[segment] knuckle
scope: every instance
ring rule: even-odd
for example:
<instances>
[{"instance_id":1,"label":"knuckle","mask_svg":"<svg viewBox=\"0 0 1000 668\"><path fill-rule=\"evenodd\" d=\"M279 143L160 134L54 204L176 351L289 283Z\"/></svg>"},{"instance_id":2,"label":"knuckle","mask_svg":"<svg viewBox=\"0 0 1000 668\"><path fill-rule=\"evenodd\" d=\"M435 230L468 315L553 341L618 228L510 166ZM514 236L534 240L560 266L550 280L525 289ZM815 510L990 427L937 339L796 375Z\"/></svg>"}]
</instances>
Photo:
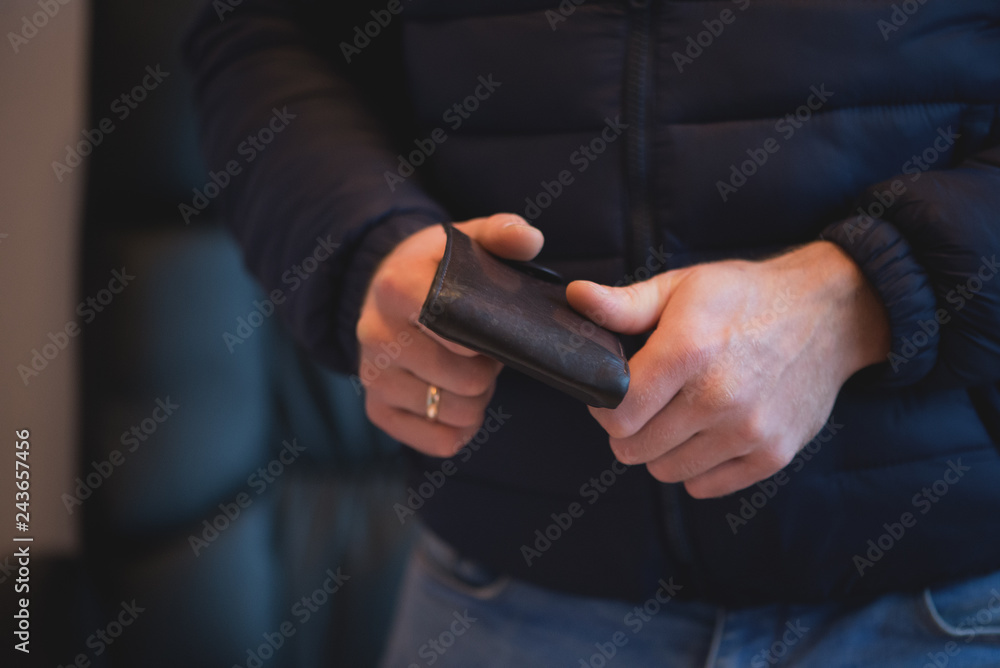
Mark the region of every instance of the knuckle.
<instances>
[{"instance_id":1,"label":"knuckle","mask_svg":"<svg viewBox=\"0 0 1000 668\"><path fill-rule=\"evenodd\" d=\"M706 482L701 480L689 480L684 483L687 493L693 498L701 500L717 497L725 493L724 491L720 490Z\"/></svg>"},{"instance_id":2,"label":"knuckle","mask_svg":"<svg viewBox=\"0 0 1000 668\"><path fill-rule=\"evenodd\" d=\"M678 482L694 478L705 470L705 464L701 460L688 458L681 458L680 461L674 462L671 468L674 478L673 482Z\"/></svg>"},{"instance_id":3,"label":"knuckle","mask_svg":"<svg viewBox=\"0 0 1000 668\"><path fill-rule=\"evenodd\" d=\"M738 389L732 379L715 374L710 374L693 383L689 393L692 401L696 401L713 412L724 412L737 408L739 404Z\"/></svg>"},{"instance_id":4,"label":"knuckle","mask_svg":"<svg viewBox=\"0 0 1000 668\"><path fill-rule=\"evenodd\" d=\"M709 367L713 360L715 346L706 339L700 339L690 335L681 335L675 345L675 354L682 365L689 370L702 369Z\"/></svg>"},{"instance_id":5,"label":"knuckle","mask_svg":"<svg viewBox=\"0 0 1000 668\"><path fill-rule=\"evenodd\" d=\"M770 431L767 421L763 415L758 412L751 412L741 419L736 428L736 437L741 441L745 443L766 443L769 439Z\"/></svg>"},{"instance_id":6,"label":"knuckle","mask_svg":"<svg viewBox=\"0 0 1000 668\"><path fill-rule=\"evenodd\" d=\"M610 440L610 445L613 453L620 463L631 465L642 463L643 459L641 449L633 442L629 439L624 439L613 437Z\"/></svg>"},{"instance_id":7,"label":"knuckle","mask_svg":"<svg viewBox=\"0 0 1000 668\"><path fill-rule=\"evenodd\" d=\"M683 478L678 477L675 469L664 462L657 461L646 464L647 471L657 480L664 483L674 483L681 482Z\"/></svg>"},{"instance_id":8,"label":"knuckle","mask_svg":"<svg viewBox=\"0 0 1000 668\"><path fill-rule=\"evenodd\" d=\"M782 469L791 462L793 456L780 447L768 447L758 451L756 458L759 469L762 474L762 477L766 477Z\"/></svg>"},{"instance_id":9,"label":"knuckle","mask_svg":"<svg viewBox=\"0 0 1000 668\"><path fill-rule=\"evenodd\" d=\"M355 334L358 341L364 345L374 339L374 324L373 319L368 309L364 309L355 327Z\"/></svg>"},{"instance_id":10,"label":"knuckle","mask_svg":"<svg viewBox=\"0 0 1000 668\"><path fill-rule=\"evenodd\" d=\"M461 375L457 382L456 392L465 397L482 397L485 395L491 395L495 380L495 376L484 370L477 370L474 372Z\"/></svg>"},{"instance_id":11,"label":"knuckle","mask_svg":"<svg viewBox=\"0 0 1000 668\"><path fill-rule=\"evenodd\" d=\"M650 463L646 465L647 472L655 479L660 482L668 482L670 481L664 478L665 474L660 466L654 463Z\"/></svg>"},{"instance_id":12,"label":"knuckle","mask_svg":"<svg viewBox=\"0 0 1000 668\"><path fill-rule=\"evenodd\" d=\"M650 463L648 467L652 474L655 470L654 477L663 482L674 483L682 482L696 477L706 469L705 462L700 459L694 459L689 456L667 456Z\"/></svg>"},{"instance_id":13,"label":"knuckle","mask_svg":"<svg viewBox=\"0 0 1000 668\"><path fill-rule=\"evenodd\" d=\"M397 270L394 265L385 265L372 280L371 291L376 303L381 304L397 303L410 299L414 287L412 278Z\"/></svg>"},{"instance_id":14,"label":"knuckle","mask_svg":"<svg viewBox=\"0 0 1000 668\"><path fill-rule=\"evenodd\" d=\"M615 442L619 443L617 447L623 448L627 447L621 442L635 434L637 430L633 426L632 421L627 417L609 413L603 419L599 421L613 441L613 448Z\"/></svg>"},{"instance_id":15,"label":"knuckle","mask_svg":"<svg viewBox=\"0 0 1000 668\"><path fill-rule=\"evenodd\" d=\"M618 443L612 438L610 445L612 452L617 460L623 464L627 465L631 465L635 463L632 458L631 454L628 449Z\"/></svg>"}]
</instances>

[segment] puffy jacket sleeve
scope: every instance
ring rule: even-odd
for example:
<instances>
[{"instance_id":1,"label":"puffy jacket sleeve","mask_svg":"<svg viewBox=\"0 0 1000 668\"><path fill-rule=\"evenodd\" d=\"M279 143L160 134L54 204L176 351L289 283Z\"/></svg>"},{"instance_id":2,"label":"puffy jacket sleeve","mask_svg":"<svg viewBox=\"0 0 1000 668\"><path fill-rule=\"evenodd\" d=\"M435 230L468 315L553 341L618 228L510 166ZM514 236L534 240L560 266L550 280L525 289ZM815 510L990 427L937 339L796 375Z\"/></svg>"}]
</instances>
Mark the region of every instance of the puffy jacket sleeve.
<instances>
[{"instance_id":1,"label":"puffy jacket sleeve","mask_svg":"<svg viewBox=\"0 0 1000 668\"><path fill-rule=\"evenodd\" d=\"M184 52L186 63L195 76L203 149L210 170L219 174L235 161L239 170L219 192L227 223L243 248L246 264L268 293L280 290L278 311L296 338L317 360L346 373L357 367L355 325L369 280L378 263L398 242L418 230L448 216L418 185L415 178L386 180L386 172L395 173L401 136L412 138L403 79L397 18L362 50L341 51L341 41L351 42L351 26L365 24L363 3L322 3L309 1L245 0L240 4L210 3L187 35Z\"/></svg>"},{"instance_id":2,"label":"puffy jacket sleeve","mask_svg":"<svg viewBox=\"0 0 1000 668\"><path fill-rule=\"evenodd\" d=\"M924 379L940 384L972 386L1000 382L1000 145L971 156L953 168L901 175L870 187L856 204L856 215L828 226L822 235L845 249L858 263L884 301L891 323L892 349L881 371L881 381L894 386L908 385Z\"/></svg>"}]
</instances>

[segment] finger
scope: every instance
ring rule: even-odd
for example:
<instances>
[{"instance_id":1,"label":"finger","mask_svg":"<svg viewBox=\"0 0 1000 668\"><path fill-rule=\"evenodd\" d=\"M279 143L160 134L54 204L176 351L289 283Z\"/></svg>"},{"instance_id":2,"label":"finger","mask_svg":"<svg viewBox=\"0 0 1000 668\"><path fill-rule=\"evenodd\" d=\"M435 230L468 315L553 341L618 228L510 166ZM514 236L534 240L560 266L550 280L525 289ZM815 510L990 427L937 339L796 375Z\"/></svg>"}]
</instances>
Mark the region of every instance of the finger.
<instances>
[{"instance_id":1,"label":"finger","mask_svg":"<svg viewBox=\"0 0 1000 668\"><path fill-rule=\"evenodd\" d=\"M399 262L387 265L380 269L370 288L370 298L374 308L362 308L362 318L374 312L378 313L384 323L400 330L406 324L415 326L430 287L437 266L436 262L424 261L419 258L406 258L405 262Z\"/></svg>"},{"instance_id":2,"label":"finger","mask_svg":"<svg viewBox=\"0 0 1000 668\"><path fill-rule=\"evenodd\" d=\"M733 440L721 440L712 430L696 434L664 455L655 459L647 464L647 468L654 478L662 482L677 483L692 480L730 461L744 456L753 450L754 444Z\"/></svg>"},{"instance_id":3,"label":"finger","mask_svg":"<svg viewBox=\"0 0 1000 668\"><path fill-rule=\"evenodd\" d=\"M685 481L685 488L692 497L701 499L718 497L733 493L748 487L775 474L787 465L791 458L785 459L769 451L758 451L747 455L730 459L697 476Z\"/></svg>"},{"instance_id":4,"label":"finger","mask_svg":"<svg viewBox=\"0 0 1000 668\"><path fill-rule=\"evenodd\" d=\"M447 340L432 331L421 323L417 322L417 327L427 336L454 354L464 357L475 357L481 354L478 352L456 343ZM500 362L496 362L496 364L502 366Z\"/></svg>"},{"instance_id":5,"label":"finger","mask_svg":"<svg viewBox=\"0 0 1000 668\"><path fill-rule=\"evenodd\" d=\"M392 407L409 412L419 417L424 417L426 413L429 383L398 367L389 367L367 387L367 391L376 399ZM487 391L477 397L465 397L441 389L437 421L456 428L478 427L484 421L486 408L495 388L495 383Z\"/></svg>"},{"instance_id":6,"label":"finger","mask_svg":"<svg viewBox=\"0 0 1000 668\"><path fill-rule=\"evenodd\" d=\"M515 214L504 213L459 224L455 226L472 237L491 253L509 259L524 261L532 260L540 251L544 243L544 237L541 231L527 223L523 218Z\"/></svg>"},{"instance_id":7,"label":"finger","mask_svg":"<svg viewBox=\"0 0 1000 668\"><path fill-rule=\"evenodd\" d=\"M613 331L628 334L637 334L649 331L657 325L669 298L677 272L669 272L642 282L623 287L610 287L587 281L573 281L567 287L567 299L573 308Z\"/></svg>"},{"instance_id":8,"label":"finger","mask_svg":"<svg viewBox=\"0 0 1000 668\"><path fill-rule=\"evenodd\" d=\"M442 389L464 397L477 397L490 389L502 366L499 362L481 355L466 357L454 353L418 330L415 331L413 344L406 348L398 358L397 364L419 378Z\"/></svg>"},{"instance_id":9,"label":"finger","mask_svg":"<svg viewBox=\"0 0 1000 668\"><path fill-rule=\"evenodd\" d=\"M464 396L476 396L485 392L502 368L500 362L473 352L455 344L443 345L444 340L410 320L396 321L396 326L390 325L380 311L372 309L362 315L356 329L358 339L361 345L360 352L362 367L370 366L381 371L390 363L403 367L427 382ZM366 374L360 374L363 382ZM386 359L387 355L391 358L389 363ZM470 374L462 379L462 374Z\"/></svg>"},{"instance_id":10,"label":"finger","mask_svg":"<svg viewBox=\"0 0 1000 668\"><path fill-rule=\"evenodd\" d=\"M686 443L698 433L712 427L714 422L712 413L693 403L681 388L658 412L654 408L659 405L659 396L649 398L649 404L637 405L629 423L642 424L641 428L633 434L624 438L610 437L610 443L613 451L619 461L628 465L653 462ZM606 417L609 422L614 419L621 423L621 416ZM669 387L662 392L670 392Z\"/></svg>"},{"instance_id":11,"label":"finger","mask_svg":"<svg viewBox=\"0 0 1000 668\"><path fill-rule=\"evenodd\" d=\"M689 354L687 346L677 340L677 335L667 328L662 327L653 332L645 345L629 360L630 376L629 391L616 409L591 408L590 412L612 438L626 439L636 434L673 399L698 369L698 360Z\"/></svg>"},{"instance_id":12,"label":"finger","mask_svg":"<svg viewBox=\"0 0 1000 668\"><path fill-rule=\"evenodd\" d=\"M370 420L391 437L426 454L437 457L452 457L475 435L476 428L456 428L385 404L366 395L366 412Z\"/></svg>"}]
</instances>

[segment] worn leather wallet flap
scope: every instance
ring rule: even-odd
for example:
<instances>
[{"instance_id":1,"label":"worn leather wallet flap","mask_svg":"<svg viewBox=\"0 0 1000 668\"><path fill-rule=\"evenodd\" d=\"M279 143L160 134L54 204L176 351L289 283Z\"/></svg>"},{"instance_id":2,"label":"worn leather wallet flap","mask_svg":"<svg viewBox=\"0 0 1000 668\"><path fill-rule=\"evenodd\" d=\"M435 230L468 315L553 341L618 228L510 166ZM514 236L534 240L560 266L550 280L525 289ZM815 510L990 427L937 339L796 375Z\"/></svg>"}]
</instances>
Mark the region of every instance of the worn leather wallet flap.
<instances>
[{"instance_id":1,"label":"worn leather wallet flap","mask_svg":"<svg viewBox=\"0 0 1000 668\"><path fill-rule=\"evenodd\" d=\"M629 387L629 369L622 345L618 337L574 311L565 300L565 286L556 275L536 265L505 261L493 256L472 239L450 225L445 225L448 237L445 252L418 321L441 337L486 355L593 406L612 408L620 404Z\"/></svg>"}]
</instances>

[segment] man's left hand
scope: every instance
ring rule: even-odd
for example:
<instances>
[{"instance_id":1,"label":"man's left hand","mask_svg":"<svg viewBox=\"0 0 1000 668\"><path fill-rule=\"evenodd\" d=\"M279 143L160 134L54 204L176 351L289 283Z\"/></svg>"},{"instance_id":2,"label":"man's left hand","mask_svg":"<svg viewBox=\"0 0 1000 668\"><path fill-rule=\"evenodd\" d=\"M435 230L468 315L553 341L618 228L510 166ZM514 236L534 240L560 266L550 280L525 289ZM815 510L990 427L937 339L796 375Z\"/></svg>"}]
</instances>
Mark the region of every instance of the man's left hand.
<instances>
[{"instance_id":1,"label":"man's left hand","mask_svg":"<svg viewBox=\"0 0 1000 668\"><path fill-rule=\"evenodd\" d=\"M611 288L580 280L568 285L567 296L572 306L612 331L629 334L652 332L647 342L630 360L631 382L626 398L616 410L591 408L592 414L609 434L612 451L623 464L645 464L652 475L662 482L682 482L694 498L716 497L742 489L779 471L824 426L842 384L858 370L887 357L891 333L882 303L851 258L832 242L815 242L764 262L724 261L677 269L624 288Z\"/></svg>"}]
</instances>

